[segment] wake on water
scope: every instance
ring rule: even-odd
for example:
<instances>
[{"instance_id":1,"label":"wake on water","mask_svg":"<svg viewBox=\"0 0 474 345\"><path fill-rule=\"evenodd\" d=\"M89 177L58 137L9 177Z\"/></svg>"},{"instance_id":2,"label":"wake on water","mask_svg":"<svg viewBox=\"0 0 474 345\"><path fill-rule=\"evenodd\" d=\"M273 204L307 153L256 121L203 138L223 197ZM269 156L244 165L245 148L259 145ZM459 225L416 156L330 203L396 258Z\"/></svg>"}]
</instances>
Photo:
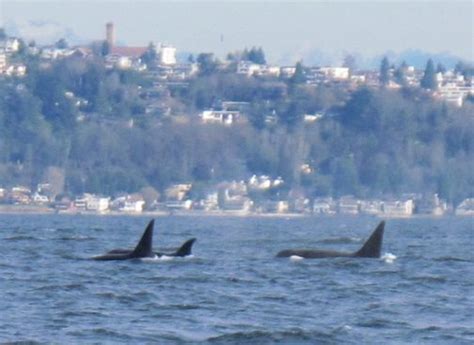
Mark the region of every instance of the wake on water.
<instances>
[{"instance_id":1,"label":"wake on water","mask_svg":"<svg viewBox=\"0 0 474 345\"><path fill-rule=\"evenodd\" d=\"M385 253L379 258L382 260L386 263L391 264L397 259L397 256L391 253ZM296 262L300 261L304 259L303 257L297 255L293 255L289 257L290 260Z\"/></svg>"},{"instance_id":2,"label":"wake on water","mask_svg":"<svg viewBox=\"0 0 474 345\"><path fill-rule=\"evenodd\" d=\"M397 256L391 253L384 253L381 257L382 260L387 263L392 264L397 258Z\"/></svg>"}]
</instances>

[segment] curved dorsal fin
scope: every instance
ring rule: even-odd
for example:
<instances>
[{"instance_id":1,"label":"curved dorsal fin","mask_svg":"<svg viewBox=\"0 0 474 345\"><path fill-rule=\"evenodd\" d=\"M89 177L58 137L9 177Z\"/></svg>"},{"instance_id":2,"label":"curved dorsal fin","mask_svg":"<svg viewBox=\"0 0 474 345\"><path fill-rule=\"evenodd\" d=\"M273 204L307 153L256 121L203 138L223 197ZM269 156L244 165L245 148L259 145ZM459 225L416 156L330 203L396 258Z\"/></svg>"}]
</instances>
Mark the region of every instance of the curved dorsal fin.
<instances>
[{"instance_id":1,"label":"curved dorsal fin","mask_svg":"<svg viewBox=\"0 0 474 345\"><path fill-rule=\"evenodd\" d=\"M187 240L175 253L174 255L176 256L180 256L182 257L187 256L191 254L192 247L196 239L194 238Z\"/></svg>"},{"instance_id":2,"label":"curved dorsal fin","mask_svg":"<svg viewBox=\"0 0 474 345\"><path fill-rule=\"evenodd\" d=\"M371 235L364 244L361 249L354 254L354 256L359 257L365 257L376 258L380 257L385 223L385 221L381 221Z\"/></svg>"},{"instance_id":3,"label":"curved dorsal fin","mask_svg":"<svg viewBox=\"0 0 474 345\"><path fill-rule=\"evenodd\" d=\"M131 258L135 258L148 257L153 255L152 244L153 233L154 225L154 220L152 219L147 226L139 242L131 254Z\"/></svg>"}]
</instances>

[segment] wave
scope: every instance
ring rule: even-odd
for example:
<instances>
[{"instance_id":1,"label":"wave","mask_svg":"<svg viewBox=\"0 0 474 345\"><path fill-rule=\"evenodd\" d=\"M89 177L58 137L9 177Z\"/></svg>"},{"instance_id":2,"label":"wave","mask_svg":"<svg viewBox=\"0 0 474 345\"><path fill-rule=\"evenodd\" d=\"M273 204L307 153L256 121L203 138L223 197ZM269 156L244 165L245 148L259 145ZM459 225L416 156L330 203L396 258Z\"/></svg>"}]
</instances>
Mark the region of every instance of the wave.
<instances>
[{"instance_id":1,"label":"wave","mask_svg":"<svg viewBox=\"0 0 474 345\"><path fill-rule=\"evenodd\" d=\"M292 329L292 330L269 332L271 331L263 331L239 332L231 333L209 338L207 339L207 343L214 344L256 344L285 343L309 344L332 343L336 341L337 339L335 334L326 333L317 331L306 331L299 329Z\"/></svg>"},{"instance_id":2,"label":"wave","mask_svg":"<svg viewBox=\"0 0 474 345\"><path fill-rule=\"evenodd\" d=\"M32 340L12 340L4 343L3 340L1 344L16 345L36 345L43 344L43 343L38 341Z\"/></svg>"},{"instance_id":3,"label":"wave","mask_svg":"<svg viewBox=\"0 0 474 345\"><path fill-rule=\"evenodd\" d=\"M77 235L75 236L63 236L58 238L58 240L65 241L87 241L96 240L96 238L94 237L87 236L81 235Z\"/></svg>"},{"instance_id":4,"label":"wave","mask_svg":"<svg viewBox=\"0 0 474 345\"><path fill-rule=\"evenodd\" d=\"M472 259L462 258L450 256L442 256L444 257L435 258L434 261L443 262L470 262L474 261Z\"/></svg>"},{"instance_id":5,"label":"wave","mask_svg":"<svg viewBox=\"0 0 474 345\"><path fill-rule=\"evenodd\" d=\"M427 276L422 276L412 277L408 280L424 283L444 283L448 280L446 278L442 276L430 275L425 275Z\"/></svg>"},{"instance_id":6,"label":"wave","mask_svg":"<svg viewBox=\"0 0 474 345\"><path fill-rule=\"evenodd\" d=\"M4 240L13 241L21 241L38 240L43 240L43 238L33 236L29 235L17 235L13 236L4 238Z\"/></svg>"}]
</instances>

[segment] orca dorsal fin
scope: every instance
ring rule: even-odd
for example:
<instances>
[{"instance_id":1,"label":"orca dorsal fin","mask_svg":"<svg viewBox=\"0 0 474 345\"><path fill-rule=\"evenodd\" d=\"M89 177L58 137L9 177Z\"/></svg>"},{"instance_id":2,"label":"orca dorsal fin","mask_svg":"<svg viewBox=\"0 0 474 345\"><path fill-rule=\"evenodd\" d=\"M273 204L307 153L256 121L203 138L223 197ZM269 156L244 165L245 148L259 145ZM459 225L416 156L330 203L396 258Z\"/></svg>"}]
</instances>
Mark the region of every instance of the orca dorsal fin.
<instances>
[{"instance_id":1,"label":"orca dorsal fin","mask_svg":"<svg viewBox=\"0 0 474 345\"><path fill-rule=\"evenodd\" d=\"M192 247L193 245L196 240L197 239L193 238L188 240L173 254L176 256L182 257L187 256L191 254Z\"/></svg>"},{"instance_id":2,"label":"orca dorsal fin","mask_svg":"<svg viewBox=\"0 0 474 345\"><path fill-rule=\"evenodd\" d=\"M385 223L385 221L381 221L371 235L366 241L360 250L353 254L356 257L361 257L376 258L380 257Z\"/></svg>"},{"instance_id":3,"label":"orca dorsal fin","mask_svg":"<svg viewBox=\"0 0 474 345\"><path fill-rule=\"evenodd\" d=\"M154 225L154 220L152 219L147 226L139 242L131 254L131 257L134 258L148 257L153 255L152 246L153 233Z\"/></svg>"}]
</instances>

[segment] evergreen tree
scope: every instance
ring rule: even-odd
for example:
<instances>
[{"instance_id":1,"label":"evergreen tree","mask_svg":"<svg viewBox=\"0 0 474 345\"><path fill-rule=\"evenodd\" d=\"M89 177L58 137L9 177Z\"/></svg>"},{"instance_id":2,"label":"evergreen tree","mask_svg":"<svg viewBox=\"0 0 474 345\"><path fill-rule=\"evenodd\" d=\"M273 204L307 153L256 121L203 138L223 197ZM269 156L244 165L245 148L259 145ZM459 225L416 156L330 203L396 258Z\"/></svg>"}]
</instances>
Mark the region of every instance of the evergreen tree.
<instances>
[{"instance_id":1,"label":"evergreen tree","mask_svg":"<svg viewBox=\"0 0 474 345\"><path fill-rule=\"evenodd\" d=\"M406 72L408 67L405 61L403 61L401 65L395 70L394 75L395 80L398 84L402 86L406 86L407 84Z\"/></svg>"},{"instance_id":2,"label":"evergreen tree","mask_svg":"<svg viewBox=\"0 0 474 345\"><path fill-rule=\"evenodd\" d=\"M297 62L295 66L295 71L293 75L290 79L290 83L293 84L302 84L306 82L306 77L303 65L302 66L302 62Z\"/></svg>"},{"instance_id":3,"label":"evergreen tree","mask_svg":"<svg viewBox=\"0 0 474 345\"><path fill-rule=\"evenodd\" d=\"M356 70L357 66L356 62L356 58L352 55L350 54L348 54L344 57L343 66L349 68L350 72L352 72Z\"/></svg>"},{"instance_id":4,"label":"evergreen tree","mask_svg":"<svg viewBox=\"0 0 474 345\"><path fill-rule=\"evenodd\" d=\"M423 88L431 90L435 90L437 89L437 85L436 74L434 66L432 59L428 59L425 69L424 74L420 82L420 86Z\"/></svg>"},{"instance_id":5,"label":"evergreen tree","mask_svg":"<svg viewBox=\"0 0 474 345\"><path fill-rule=\"evenodd\" d=\"M381 62L379 75L379 79L380 85L385 86L389 84L390 78L389 72L390 68L388 58L385 56L382 60Z\"/></svg>"}]
</instances>

